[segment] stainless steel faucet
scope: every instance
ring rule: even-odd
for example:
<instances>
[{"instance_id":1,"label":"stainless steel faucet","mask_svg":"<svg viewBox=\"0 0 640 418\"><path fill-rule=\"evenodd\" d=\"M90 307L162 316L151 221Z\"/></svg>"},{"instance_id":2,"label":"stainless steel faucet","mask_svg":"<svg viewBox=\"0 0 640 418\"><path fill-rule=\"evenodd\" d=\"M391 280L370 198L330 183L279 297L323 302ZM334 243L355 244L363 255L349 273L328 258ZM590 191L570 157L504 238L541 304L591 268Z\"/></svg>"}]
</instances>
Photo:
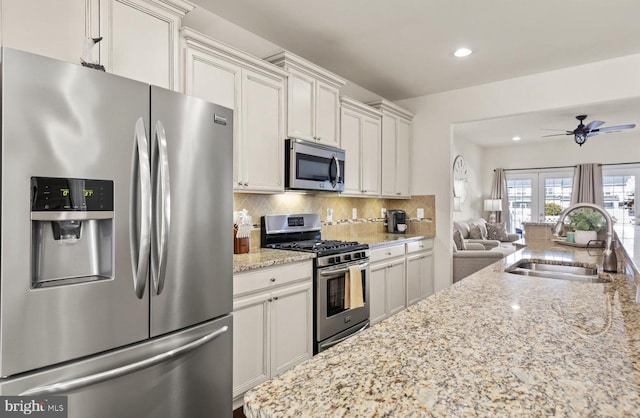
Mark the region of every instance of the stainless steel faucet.
<instances>
[{"instance_id":1,"label":"stainless steel faucet","mask_svg":"<svg viewBox=\"0 0 640 418\"><path fill-rule=\"evenodd\" d=\"M617 272L617 257L613 248L613 220L607 211L600 206L589 203L579 203L572 205L561 212L559 219L553 230L553 235L558 236L564 232L564 220L568 213L579 208L590 208L602 214L606 221L607 228L605 249L603 253L603 270L607 272Z\"/></svg>"}]
</instances>

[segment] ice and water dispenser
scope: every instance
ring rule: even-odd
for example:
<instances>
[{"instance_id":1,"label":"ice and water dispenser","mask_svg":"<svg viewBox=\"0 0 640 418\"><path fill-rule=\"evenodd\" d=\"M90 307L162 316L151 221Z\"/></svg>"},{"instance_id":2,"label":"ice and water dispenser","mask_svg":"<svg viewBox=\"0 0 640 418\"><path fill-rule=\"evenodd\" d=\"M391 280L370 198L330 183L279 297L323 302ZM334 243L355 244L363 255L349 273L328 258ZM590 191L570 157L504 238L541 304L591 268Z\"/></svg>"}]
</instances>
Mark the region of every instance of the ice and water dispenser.
<instances>
[{"instance_id":1,"label":"ice and water dispenser","mask_svg":"<svg viewBox=\"0 0 640 418\"><path fill-rule=\"evenodd\" d=\"M32 288L38 288L93 281L113 278L114 260L113 181L67 178L31 177L31 220L32 240L31 244Z\"/></svg>"}]
</instances>

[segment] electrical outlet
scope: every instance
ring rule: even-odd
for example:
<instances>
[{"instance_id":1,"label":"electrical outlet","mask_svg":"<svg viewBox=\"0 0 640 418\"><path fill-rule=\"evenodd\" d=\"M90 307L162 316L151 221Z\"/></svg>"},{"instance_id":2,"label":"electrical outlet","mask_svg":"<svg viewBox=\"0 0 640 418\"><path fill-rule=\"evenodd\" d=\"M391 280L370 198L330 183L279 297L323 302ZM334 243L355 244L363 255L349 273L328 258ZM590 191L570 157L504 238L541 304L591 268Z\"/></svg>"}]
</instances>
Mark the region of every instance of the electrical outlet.
<instances>
[{"instance_id":1,"label":"electrical outlet","mask_svg":"<svg viewBox=\"0 0 640 418\"><path fill-rule=\"evenodd\" d=\"M417 218L419 219L423 219L424 217L424 208L418 208L417 211Z\"/></svg>"},{"instance_id":2,"label":"electrical outlet","mask_svg":"<svg viewBox=\"0 0 640 418\"><path fill-rule=\"evenodd\" d=\"M387 210L386 208L381 208L381 218L386 218Z\"/></svg>"},{"instance_id":3,"label":"electrical outlet","mask_svg":"<svg viewBox=\"0 0 640 418\"><path fill-rule=\"evenodd\" d=\"M329 208L327 209L326 220L329 222L333 221L333 209L331 208Z\"/></svg>"},{"instance_id":4,"label":"electrical outlet","mask_svg":"<svg viewBox=\"0 0 640 418\"><path fill-rule=\"evenodd\" d=\"M352 219L357 219L357 208L352 208Z\"/></svg>"}]
</instances>

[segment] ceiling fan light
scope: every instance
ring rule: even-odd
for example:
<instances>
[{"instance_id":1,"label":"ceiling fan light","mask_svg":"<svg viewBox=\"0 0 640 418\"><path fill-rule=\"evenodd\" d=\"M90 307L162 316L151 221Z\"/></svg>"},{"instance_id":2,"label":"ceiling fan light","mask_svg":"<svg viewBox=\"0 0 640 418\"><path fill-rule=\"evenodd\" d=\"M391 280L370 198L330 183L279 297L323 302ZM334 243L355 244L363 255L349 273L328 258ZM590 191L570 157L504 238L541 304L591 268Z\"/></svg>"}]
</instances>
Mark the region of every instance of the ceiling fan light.
<instances>
[{"instance_id":1,"label":"ceiling fan light","mask_svg":"<svg viewBox=\"0 0 640 418\"><path fill-rule=\"evenodd\" d=\"M576 143L580 146L581 146L586 142L587 136L586 134L575 134L574 139Z\"/></svg>"}]
</instances>

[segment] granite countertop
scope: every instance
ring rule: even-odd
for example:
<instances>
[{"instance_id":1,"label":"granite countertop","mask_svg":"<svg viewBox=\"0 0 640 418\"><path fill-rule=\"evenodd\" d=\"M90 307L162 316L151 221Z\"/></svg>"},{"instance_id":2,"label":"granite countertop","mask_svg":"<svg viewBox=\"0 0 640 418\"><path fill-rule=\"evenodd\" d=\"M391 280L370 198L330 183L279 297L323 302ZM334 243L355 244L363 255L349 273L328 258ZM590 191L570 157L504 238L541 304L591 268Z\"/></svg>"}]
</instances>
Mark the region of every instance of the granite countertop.
<instances>
[{"instance_id":1,"label":"granite countertop","mask_svg":"<svg viewBox=\"0 0 640 418\"><path fill-rule=\"evenodd\" d=\"M357 240L361 243L368 244L372 248L378 248L387 246L396 245L408 242L434 237L434 235L416 234L399 234L380 233L376 234L369 234L362 236L358 236Z\"/></svg>"},{"instance_id":2,"label":"granite countertop","mask_svg":"<svg viewBox=\"0 0 640 418\"><path fill-rule=\"evenodd\" d=\"M271 249L267 248L258 248L256 249L251 249L249 253L241 254L234 254L233 259L233 273L237 273L256 269L278 265L315 258L315 254L311 253Z\"/></svg>"},{"instance_id":3,"label":"granite countertop","mask_svg":"<svg viewBox=\"0 0 640 418\"><path fill-rule=\"evenodd\" d=\"M638 287L633 277L625 274L612 274L610 283L586 283L504 274L504 268L524 258L589 265L600 263L602 250L573 248L544 241L527 247L441 291L248 392L245 396L244 414L250 418L301 416L309 417L332 416L364 417L477 416L637 416L640 409L640 309Z\"/></svg>"}]
</instances>

